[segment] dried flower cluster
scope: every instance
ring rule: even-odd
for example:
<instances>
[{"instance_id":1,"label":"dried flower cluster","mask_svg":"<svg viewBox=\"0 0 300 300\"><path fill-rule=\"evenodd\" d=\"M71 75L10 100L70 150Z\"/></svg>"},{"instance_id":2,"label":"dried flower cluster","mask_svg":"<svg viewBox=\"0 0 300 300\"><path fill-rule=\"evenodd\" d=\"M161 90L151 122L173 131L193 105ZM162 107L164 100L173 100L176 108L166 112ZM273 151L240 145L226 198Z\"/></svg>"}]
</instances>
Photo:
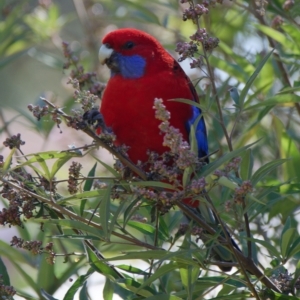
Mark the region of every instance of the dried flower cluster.
<instances>
[{"instance_id":1,"label":"dried flower cluster","mask_svg":"<svg viewBox=\"0 0 300 300\"><path fill-rule=\"evenodd\" d=\"M268 4L268 1L264 0L256 0L255 3L255 4L257 8L256 10L257 12L260 16L264 16L265 14L265 8Z\"/></svg>"},{"instance_id":2,"label":"dried flower cluster","mask_svg":"<svg viewBox=\"0 0 300 300\"><path fill-rule=\"evenodd\" d=\"M88 111L94 108L95 107L95 103L98 103L99 101L99 97L87 90L83 90L80 85L80 82L78 78L71 78L70 80L69 78L68 84L71 84L75 90L74 94L73 95L75 102L80 103L82 108L84 112Z\"/></svg>"},{"instance_id":3,"label":"dried flower cluster","mask_svg":"<svg viewBox=\"0 0 300 300\"><path fill-rule=\"evenodd\" d=\"M69 60L67 62L64 66L65 69L68 69L71 65L76 68L71 71L70 78L67 84L71 84L75 90L74 95L75 102L79 103L83 111L87 112L95 108L97 111L98 109L96 105L99 101L101 94L105 87L105 85L97 81L96 80L96 73L84 73L83 67L78 65L79 60L72 52L69 48L69 46L67 43L63 43L63 49L65 57ZM39 121L42 117L50 115L52 120L56 123L59 129L63 117L65 118L67 126L76 129L76 130L81 129L84 123L83 121L82 112L74 109L72 111L72 116L68 116L64 114L61 108L52 106L50 109L48 105L42 106L37 106L29 103L28 108L33 114ZM84 91L83 86L88 85L89 89Z\"/></svg>"},{"instance_id":4,"label":"dried flower cluster","mask_svg":"<svg viewBox=\"0 0 300 300\"><path fill-rule=\"evenodd\" d=\"M12 300L14 295L16 294L16 290L11 286L6 286L4 283L3 279L3 275L1 273L0 276L0 297L1 299Z\"/></svg>"},{"instance_id":5,"label":"dried flower cluster","mask_svg":"<svg viewBox=\"0 0 300 300\"><path fill-rule=\"evenodd\" d=\"M285 272L280 272L276 275L277 274L273 274L270 278L276 285L284 294L290 294L290 293L294 294L294 289L296 290L300 290L300 276L294 283L294 287L292 284L294 280L294 278L291 273L288 272L288 270L285 270Z\"/></svg>"},{"instance_id":6,"label":"dried flower cluster","mask_svg":"<svg viewBox=\"0 0 300 300\"><path fill-rule=\"evenodd\" d=\"M277 29L281 27L281 26L284 22L283 18L280 16L278 15L274 17L271 23L271 27L275 29Z\"/></svg>"},{"instance_id":7,"label":"dried flower cluster","mask_svg":"<svg viewBox=\"0 0 300 300\"><path fill-rule=\"evenodd\" d=\"M210 52L219 45L219 39L214 37L210 37L207 32L205 28L201 28L199 24L199 19L201 16L209 13L208 6L215 6L216 2L222 3L222 1L211 1L207 0L200 4L194 4L194 2L190 0L181 0L180 3L188 3L189 7L183 11L183 21L191 20L197 25L197 29L195 33L190 36L190 42L181 42L177 43L175 51L179 53L180 56L179 61L183 61L187 58L191 58L190 68L199 68L203 66L204 62L203 55L199 54L201 53L200 49L202 48L204 52ZM196 54L198 54L199 58L195 58Z\"/></svg>"},{"instance_id":8,"label":"dried flower cluster","mask_svg":"<svg viewBox=\"0 0 300 300\"><path fill-rule=\"evenodd\" d=\"M78 82L79 86L78 91L80 88L80 90L85 86L87 86L90 93L94 95L98 98L99 97L100 98L103 91L106 85L97 81L96 73L94 72L89 72L85 73L82 65L79 65L79 60L77 56L72 52L67 42L63 42L62 45L65 58L67 58L67 62L64 65L64 69L68 69L72 66L73 68L70 73L70 77L74 80L75 78Z\"/></svg>"},{"instance_id":9,"label":"dried flower cluster","mask_svg":"<svg viewBox=\"0 0 300 300\"><path fill-rule=\"evenodd\" d=\"M178 201L182 201L182 200L185 196L185 192L183 191L166 191L158 192L148 188L133 188L133 193L134 191L135 195L154 202L157 208L161 215L168 213L170 209L174 207Z\"/></svg>"},{"instance_id":10,"label":"dried flower cluster","mask_svg":"<svg viewBox=\"0 0 300 300\"><path fill-rule=\"evenodd\" d=\"M3 143L3 144L5 147L9 147L11 149L15 148L20 149L21 146L25 144L25 141L22 141L21 138L21 134L16 134L18 135L14 135L10 138L7 138Z\"/></svg>"},{"instance_id":11,"label":"dried flower cluster","mask_svg":"<svg viewBox=\"0 0 300 300\"><path fill-rule=\"evenodd\" d=\"M244 180L240 186L241 187L236 188L234 194L234 201L239 204L243 203L243 200L247 194L253 192L253 187L250 181L248 180Z\"/></svg>"},{"instance_id":12,"label":"dried flower cluster","mask_svg":"<svg viewBox=\"0 0 300 300\"><path fill-rule=\"evenodd\" d=\"M56 254L53 249L53 243L51 242L47 243L45 247L42 247L42 242L40 241L25 241L21 238L14 236L11 241L11 246L14 246L31 252L33 255L37 255L43 253L47 253L48 255L46 259L49 264L54 264L55 260Z\"/></svg>"},{"instance_id":13,"label":"dried flower cluster","mask_svg":"<svg viewBox=\"0 0 300 300\"><path fill-rule=\"evenodd\" d=\"M39 177L40 185L40 186L44 188L45 191L55 192L56 190L56 185L55 178L53 178L53 180L51 182L47 179L45 177L41 177L40 179Z\"/></svg>"},{"instance_id":14,"label":"dried flower cluster","mask_svg":"<svg viewBox=\"0 0 300 300\"><path fill-rule=\"evenodd\" d=\"M62 122L63 117L64 118L67 126L73 128L77 130L81 129L83 126L86 126L82 115L82 111L74 109L72 111L72 116L69 116L64 113L62 109L53 105L50 109L48 105L42 106L37 106L30 104L28 106L29 111L33 113L33 116L37 118L38 122L42 118L46 116L50 115L52 120L56 123L59 129ZM80 103L81 107L84 112L89 112L93 109L98 110L95 103L99 101L99 97L86 90L81 91L79 81L76 79L70 79L68 83L72 85L75 89L74 96L75 102ZM46 99L43 100L47 101Z\"/></svg>"},{"instance_id":15,"label":"dried flower cluster","mask_svg":"<svg viewBox=\"0 0 300 300\"><path fill-rule=\"evenodd\" d=\"M44 117L50 115L53 122L54 121L56 123L58 128L60 128L60 124L62 123L62 113L61 109L57 107L52 109L50 109L48 105L42 106L30 104L27 107L30 112L32 112L34 117L39 121Z\"/></svg>"},{"instance_id":16,"label":"dried flower cluster","mask_svg":"<svg viewBox=\"0 0 300 300\"><path fill-rule=\"evenodd\" d=\"M30 112L32 112L34 117L38 119L36 120L40 121L41 118L49 114L50 113L49 108L49 106L47 105L40 107L42 106L36 106L32 104L29 104L27 107Z\"/></svg>"},{"instance_id":17,"label":"dried flower cluster","mask_svg":"<svg viewBox=\"0 0 300 300\"><path fill-rule=\"evenodd\" d=\"M164 134L163 145L170 148L170 153L175 157L174 161L177 167L181 170L183 170L188 167L192 166L198 163L198 157L195 153L190 150L190 146L188 142L184 140L182 135L178 129L171 126L169 120L171 116L169 112L167 111L162 99L155 99L154 102L155 116L158 120L162 121L159 127L160 131Z\"/></svg>"},{"instance_id":18,"label":"dried flower cluster","mask_svg":"<svg viewBox=\"0 0 300 300\"><path fill-rule=\"evenodd\" d=\"M176 234L177 237L182 236L186 234L189 229L191 234L191 235L196 236L196 242L198 242L201 238L204 232L203 228L197 227L199 226L194 226L190 227L190 225L186 223L181 223L178 230Z\"/></svg>"},{"instance_id":19,"label":"dried flower cluster","mask_svg":"<svg viewBox=\"0 0 300 300\"><path fill-rule=\"evenodd\" d=\"M228 177L231 172L237 172L240 166L241 160L242 160L241 157L237 157L233 159L226 165L225 166L223 170L221 170L217 169L214 173L214 175L219 177L223 176Z\"/></svg>"},{"instance_id":20,"label":"dried flower cluster","mask_svg":"<svg viewBox=\"0 0 300 300\"><path fill-rule=\"evenodd\" d=\"M2 189L0 193L3 198L7 199L9 203L7 208L3 208L0 212L0 225L4 225L8 224L10 228L10 226L24 226L21 219L23 215L27 219L33 218L33 212L35 209L35 199L29 196L25 192L21 192L12 188L7 184L3 184Z\"/></svg>"},{"instance_id":21,"label":"dried flower cluster","mask_svg":"<svg viewBox=\"0 0 300 300\"><path fill-rule=\"evenodd\" d=\"M80 176L80 170L82 169L82 165L80 163L76 162L72 162L72 163L69 169L68 189L68 190L70 193L71 194L76 194L78 191L78 180Z\"/></svg>"},{"instance_id":22,"label":"dried flower cluster","mask_svg":"<svg viewBox=\"0 0 300 300\"><path fill-rule=\"evenodd\" d=\"M284 6L282 6L284 10L288 11L292 9L295 4L295 1L293 0L286 0L283 5Z\"/></svg>"},{"instance_id":23,"label":"dried flower cluster","mask_svg":"<svg viewBox=\"0 0 300 300\"><path fill-rule=\"evenodd\" d=\"M130 219L134 221L136 221L142 223L146 223L148 222L147 218L137 214L133 215Z\"/></svg>"},{"instance_id":24,"label":"dried flower cluster","mask_svg":"<svg viewBox=\"0 0 300 300\"><path fill-rule=\"evenodd\" d=\"M191 5L187 10L186 8L183 14L183 20L185 21L189 19L194 21L195 20L196 20L201 16L204 14L208 14L209 11L208 8L203 5L199 4L195 4L197 5ZM183 1L180 2L183 3ZM185 0L184 2L186 2Z\"/></svg>"},{"instance_id":25,"label":"dried flower cluster","mask_svg":"<svg viewBox=\"0 0 300 300\"><path fill-rule=\"evenodd\" d=\"M184 170L190 167L196 169L202 165L199 161L198 156L190 150L189 144L184 140L182 135L179 130L170 125L169 121L171 116L169 111L167 111L162 99L155 99L154 101L155 117L161 121L159 128L163 136L163 145L169 148L171 150L160 155L154 152L148 152L149 156L147 166L141 166L150 171L149 177L153 180L169 182L175 187L179 187L181 189L174 191L170 190L166 191L159 191L147 188L139 188L135 187L133 190L136 196L141 197L154 202L160 213L164 214L166 213L179 202L185 199L190 199L202 193L207 185L204 178L197 179L193 179L190 184L184 189L182 189L181 182Z\"/></svg>"},{"instance_id":26,"label":"dried flower cluster","mask_svg":"<svg viewBox=\"0 0 300 300\"><path fill-rule=\"evenodd\" d=\"M207 185L207 184L204 177L203 177L199 179L193 179L191 183L188 187L188 189L191 193L193 195L198 195L202 193Z\"/></svg>"}]
</instances>

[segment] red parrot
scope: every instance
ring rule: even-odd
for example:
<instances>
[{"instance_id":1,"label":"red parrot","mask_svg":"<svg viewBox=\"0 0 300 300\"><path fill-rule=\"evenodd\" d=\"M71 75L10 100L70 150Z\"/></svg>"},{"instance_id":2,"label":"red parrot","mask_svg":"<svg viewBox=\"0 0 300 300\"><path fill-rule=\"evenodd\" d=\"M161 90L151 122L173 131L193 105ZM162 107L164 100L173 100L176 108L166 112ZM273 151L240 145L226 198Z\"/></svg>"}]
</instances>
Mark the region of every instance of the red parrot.
<instances>
[{"instance_id":1,"label":"red parrot","mask_svg":"<svg viewBox=\"0 0 300 300\"><path fill-rule=\"evenodd\" d=\"M116 137L116 145L124 144L130 147L128 154L130 159L135 163L139 161L146 162L148 158L147 149L162 154L170 149L163 146L163 138L158 127L161 121L156 119L153 110L154 98L160 98L164 100L164 104L171 115L170 124L181 131L185 140L189 140L190 125L202 113L199 109L186 104L166 100L180 98L197 101L198 97L193 85L178 63L162 46L157 40L147 33L134 29L125 28L114 31L106 35L103 39L99 54L100 63L107 65L111 70L111 76L103 95L100 111L104 118L105 124L112 129ZM200 119L197 130L199 157L207 156L208 152L206 130L203 118Z\"/></svg>"},{"instance_id":2,"label":"red parrot","mask_svg":"<svg viewBox=\"0 0 300 300\"><path fill-rule=\"evenodd\" d=\"M130 147L128 151L129 158L135 163L148 161L148 150L161 154L170 150L163 145L163 137L158 126L162 122L155 118L153 107L155 98L161 98L170 114L170 125L180 130L185 140L189 142L190 127L201 114L201 110L197 107L174 101L167 101L171 99L182 98L197 101L198 97L193 85L178 63L162 46L155 38L144 32L135 29L127 28L112 31L104 37L99 52L99 57L101 64L106 64L111 71L111 75L103 95L100 111L104 120L105 126L110 127L116 136L115 144L120 145L124 144ZM196 136L198 147L198 158L207 156L208 152L207 134L204 120L202 117L196 126ZM187 200L183 201L211 224L217 224L217 220L205 204L198 208L199 202ZM214 244L212 251L215 259L228 262L232 260L232 254L224 248ZM201 212L206 206L206 213ZM233 240L234 247L239 248ZM231 268L223 268L227 272Z\"/></svg>"}]
</instances>

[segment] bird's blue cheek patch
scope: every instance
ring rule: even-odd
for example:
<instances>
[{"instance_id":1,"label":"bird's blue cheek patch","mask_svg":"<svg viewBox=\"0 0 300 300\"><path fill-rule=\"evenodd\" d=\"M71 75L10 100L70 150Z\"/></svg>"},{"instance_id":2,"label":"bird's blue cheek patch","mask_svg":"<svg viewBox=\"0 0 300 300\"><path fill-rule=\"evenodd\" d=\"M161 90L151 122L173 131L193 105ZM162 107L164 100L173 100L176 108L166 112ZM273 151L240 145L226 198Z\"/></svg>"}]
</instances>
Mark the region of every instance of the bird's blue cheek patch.
<instances>
[{"instance_id":1,"label":"bird's blue cheek patch","mask_svg":"<svg viewBox=\"0 0 300 300\"><path fill-rule=\"evenodd\" d=\"M146 64L146 60L142 57L139 55L125 56L121 54L117 53L119 54L116 57L119 69L118 73L122 75L124 78L129 79L137 79L143 76L145 71ZM116 75L112 72L112 76Z\"/></svg>"}]
</instances>

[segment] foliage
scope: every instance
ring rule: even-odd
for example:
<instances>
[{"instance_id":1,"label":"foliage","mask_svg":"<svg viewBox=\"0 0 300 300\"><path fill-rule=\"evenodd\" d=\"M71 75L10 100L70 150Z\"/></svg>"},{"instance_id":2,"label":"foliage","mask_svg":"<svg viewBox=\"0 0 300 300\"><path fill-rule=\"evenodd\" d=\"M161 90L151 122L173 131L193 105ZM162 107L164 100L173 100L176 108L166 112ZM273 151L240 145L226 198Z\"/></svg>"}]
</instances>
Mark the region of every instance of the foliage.
<instances>
[{"instance_id":1,"label":"foliage","mask_svg":"<svg viewBox=\"0 0 300 300\"><path fill-rule=\"evenodd\" d=\"M87 284L95 273L105 278L103 299L112 299L117 295L122 299L295 299L300 295L299 235L297 230L300 182L299 127L300 118L299 83L299 25L296 20L300 10L300 2L288 0L262 1L161 1L74 1L77 17L71 14L61 14L58 1L39 1L39 5L1 3L2 15L0 22L0 71L5 72L5 68L27 53L29 48L35 46L34 57L46 64L52 59L51 67L61 66L70 78L69 83L75 94L60 105L53 104L53 99L43 99L43 104L32 104L27 106L37 121L24 112L24 118L49 140L61 129L63 135L70 130L72 136L86 135L92 138L93 142L59 152L54 143L48 151L37 151L34 144L30 154L24 153L22 137L27 128L15 135L9 133L14 119L6 122L2 111L0 117L4 124L2 131L6 136L0 162L1 198L4 207L0 213L0 225L17 228L18 236L11 237L11 243L0 240L0 295L5 299L12 299L15 293L25 299L56 299L56 293L71 276L77 276L62 299L92 299ZM125 156L126 148L115 147L112 142L114 136L108 131L99 136L84 121L83 113L98 105L104 87L105 73L96 75L97 40L108 30L114 26L139 28L149 32L165 43L167 49L178 52L180 61L189 60L192 70L188 70L199 94L199 104L183 99L176 100L201 107L209 132L210 164L189 164L182 172L182 181L176 186L166 177L152 180L141 166L133 165ZM75 38L87 41L85 48L72 50L72 45L66 42L61 47L64 54L46 53L41 45L50 41L55 45L57 36L65 34L75 21L80 22L84 36ZM202 214L208 206L218 218L218 225L199 218L180 201L188 195L201 201ZM234 258L234 262L223 265L211 253L228 250ZM108 150L118 161L112 166L96 152L99 146ZM233 247L229 233L242 249L241 253ZM16 287L13 272L24 281ZM92 169L85 168L85 157L92 161ZM191 149L196 152L194 139L191 135ZM60 64L63 54L66 61L64 65ZM225 272L226 267L234 271Z\"/></svg>"}]
</instances>

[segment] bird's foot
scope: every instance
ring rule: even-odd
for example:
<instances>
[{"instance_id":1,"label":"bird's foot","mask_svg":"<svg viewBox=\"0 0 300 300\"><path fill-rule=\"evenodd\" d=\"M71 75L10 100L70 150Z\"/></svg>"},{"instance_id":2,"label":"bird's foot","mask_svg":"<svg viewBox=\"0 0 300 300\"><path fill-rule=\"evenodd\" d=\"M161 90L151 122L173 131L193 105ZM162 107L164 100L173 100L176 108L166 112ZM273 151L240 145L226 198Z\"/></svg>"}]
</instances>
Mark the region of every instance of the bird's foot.
<instances>
[{"instance_id":1,"label":"bird's foot","mask_svg":"<svg viewBox=\"0 0 300 300\"><path fill-rule=\"evenodd\" d=\"M99 131L98 133L110 134L114 133L113 132L111 128L106 126L103 116L97 108L94 108L90 110L85 112L83 115L83 119L88 125L93 126L93 128Z\"/></svg>"}]
</instances>

